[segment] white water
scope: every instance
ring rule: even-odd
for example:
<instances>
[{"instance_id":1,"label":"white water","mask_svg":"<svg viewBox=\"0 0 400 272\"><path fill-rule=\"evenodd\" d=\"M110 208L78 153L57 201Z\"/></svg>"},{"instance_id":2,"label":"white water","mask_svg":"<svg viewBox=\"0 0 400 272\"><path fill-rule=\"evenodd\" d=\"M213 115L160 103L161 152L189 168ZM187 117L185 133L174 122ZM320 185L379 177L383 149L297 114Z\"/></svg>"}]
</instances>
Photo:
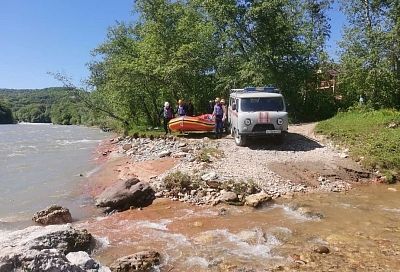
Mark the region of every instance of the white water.
<instances>
[{"instance_id":1,"label":"white water","mask_svg":"<svg viewBox=\"0 0 400 272\"><path fill-rule=\"evenodd\" d=\"M94 148L108 135L99 129L74 126L62 126L46 124L19 124L17 125L0 125L0 229L11 228L31 224L30 220L34 212L42 209L51 204L57 204L64 205L71 209L73 217L79 217L82 212L78 211L85 205L88 200L73 194L74 189L84 183L86 178L97 167L92 160Z\"/></svg>"}]
</instances>

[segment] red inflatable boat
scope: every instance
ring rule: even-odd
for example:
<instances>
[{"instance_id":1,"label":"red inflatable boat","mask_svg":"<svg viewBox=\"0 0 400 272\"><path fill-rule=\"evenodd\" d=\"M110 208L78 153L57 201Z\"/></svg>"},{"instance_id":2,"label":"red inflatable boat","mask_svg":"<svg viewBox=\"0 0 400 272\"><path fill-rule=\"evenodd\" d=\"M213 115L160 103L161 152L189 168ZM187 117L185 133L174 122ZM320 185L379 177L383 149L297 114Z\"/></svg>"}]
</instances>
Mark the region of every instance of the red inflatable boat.
<instances>
[{"instance_id":1,"label":"red inflatable boat","mask_svg":"<svg viewBox=\"0 0 400 272\"><path fill-rule=\"evenodd\" d=\"M215 123L213 119L211 114L205 114L203 115L197 116L191 117L193 116L183 116L175 118L170 120L169 125L170 130L173 131L187 132L198 131L213 131L215 127Z\"/></svg>"}]
</instances>

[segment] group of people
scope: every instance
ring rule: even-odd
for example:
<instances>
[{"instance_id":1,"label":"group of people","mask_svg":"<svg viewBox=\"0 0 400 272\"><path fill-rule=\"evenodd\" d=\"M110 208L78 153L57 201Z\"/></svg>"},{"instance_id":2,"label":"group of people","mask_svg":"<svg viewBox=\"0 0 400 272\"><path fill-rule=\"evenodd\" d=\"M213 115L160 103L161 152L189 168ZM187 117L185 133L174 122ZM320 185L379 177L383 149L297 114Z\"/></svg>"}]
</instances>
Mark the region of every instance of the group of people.
<instances>
[{"instance_id":1,"label":"group of people","mask_svg":"<svg viewBox=\"0 0 400 272\"><path fill-rule=\"evenodd\" d=\"M176 117L183 116L194 116L195 112L194 107L190 99L187 103L182 99L180 99L176 108L174 110L169 103L165 101L164 106L160 112L160 116L164 117L163 118L163 122L164 128L166 134L171 133L170 128L169 130L168 124L170 120ZM215 132L216 138L221 138L226 123L227 117L227 108L225 104L225 99L216 98L215 101L210 100L209 103L207 113L212 114L212 117L215 121Z\"/></svg>"},{"instance_id":2,"label":"group of people","mask_svg":"<svg viewBox=\"0 0 400 272\"><path fill-rule=\"evenodd\" d=\"M168 124L170 120L176 117L183 116L194 116L194 107L191 100L189 100L187 104L183 99L180 99L176 108L174 110L169 103L170 102L166 102L165 101L164 106L160 112L160 116L162 116L163 120L164 129L166 134L171 133L170 128L169 130Z\"/></svg>"}]
</instances>

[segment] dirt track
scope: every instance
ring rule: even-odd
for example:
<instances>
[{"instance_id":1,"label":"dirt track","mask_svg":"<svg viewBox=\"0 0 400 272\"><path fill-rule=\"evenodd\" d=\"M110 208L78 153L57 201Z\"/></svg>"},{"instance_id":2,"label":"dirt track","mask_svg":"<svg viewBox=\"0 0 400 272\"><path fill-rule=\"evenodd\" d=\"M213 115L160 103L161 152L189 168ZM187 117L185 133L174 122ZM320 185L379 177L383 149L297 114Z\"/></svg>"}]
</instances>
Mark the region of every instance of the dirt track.
<instances>
[{"instance_id":1,"label":"dirt track","mask_svg":"<svg viewBox=\"0 0 400 272\"><path fill-rule=\"evenodd\" d=\"M217 148L224 150L225 158L219 161L215 161L211 166L222 178L247 181L252 180L258 184L267 192L276 196L292 192L305 192L318 190L327 191L342 191L350 189L353 184L370 180L371 175L365 171L355 162L349 158L343 151L337 150L330 145L324 145L320 137L316 137L313 132L315 124L300 125L290 126L288 135L284 143L278 144L268 139L256 139L250 142L248 147L237 147L230 135L218 141Z\"/></svg>"}]
</instances>

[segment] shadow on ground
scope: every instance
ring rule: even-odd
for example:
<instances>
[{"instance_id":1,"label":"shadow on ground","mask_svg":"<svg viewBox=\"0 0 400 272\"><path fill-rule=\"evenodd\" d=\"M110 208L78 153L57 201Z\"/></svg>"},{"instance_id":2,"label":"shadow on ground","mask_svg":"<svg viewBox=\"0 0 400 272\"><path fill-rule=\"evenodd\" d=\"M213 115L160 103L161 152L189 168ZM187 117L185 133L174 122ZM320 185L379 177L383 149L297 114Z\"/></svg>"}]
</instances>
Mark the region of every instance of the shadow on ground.
<instances>
[{"instance_id":1,"label":"shadow on ground","mask_svg":"<svg viewBox=\"0 0 400 272\"><path fill-rule=\"evenodd\" d=\"M312 139L296 133L288 133L283 141L279 141L278 139L273 137L259 138L249 139L248 147L253 150L266 150L287 151L310 151L319 148L324 147L316 141Z\"/></svg>"}]
</instances>

